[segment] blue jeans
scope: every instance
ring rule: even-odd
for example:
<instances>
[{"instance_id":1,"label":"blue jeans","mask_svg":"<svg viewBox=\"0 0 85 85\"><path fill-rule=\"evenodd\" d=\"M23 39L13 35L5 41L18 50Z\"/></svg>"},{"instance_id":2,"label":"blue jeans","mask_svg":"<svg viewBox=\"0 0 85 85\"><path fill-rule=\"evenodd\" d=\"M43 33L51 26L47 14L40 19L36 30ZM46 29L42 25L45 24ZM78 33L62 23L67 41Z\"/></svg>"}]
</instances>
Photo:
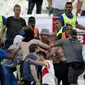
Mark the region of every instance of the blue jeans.
<instances>
[{"instance_id":1,"label":"blue jeans","mask_svg":"<svg viewBox=\"0 0 85 85\"><path fill-rule=\"evenodd\" d=\"M3 65L4 75L4 81L5 85L18 85L17 79L16 78L13 73L12 69L8 67Z\"/></svg>"},{"instance_id":2,"label":"blue jeans","mask_svg":"<svg viewBox=\"0 0 85 85\"><path fill-rule=\"evenodd\" d=\"M4 80L3 82L4 78L3 75L4 75L1 63L0 65L0 85L4 85Z\"/></svg>"}]
</instances>

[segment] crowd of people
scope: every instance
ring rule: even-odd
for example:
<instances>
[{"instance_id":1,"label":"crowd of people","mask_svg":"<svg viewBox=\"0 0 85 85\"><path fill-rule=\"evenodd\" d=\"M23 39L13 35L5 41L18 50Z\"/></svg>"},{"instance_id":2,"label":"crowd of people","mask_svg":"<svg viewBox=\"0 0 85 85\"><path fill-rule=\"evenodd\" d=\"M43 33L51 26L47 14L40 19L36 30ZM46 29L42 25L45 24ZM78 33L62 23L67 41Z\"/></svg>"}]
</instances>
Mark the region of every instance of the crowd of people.
<instances>
[{"instance_id":1,"label":"crowd of people","mask_svg":"<svg viewBox=\"0 0 85 85\"><path fill-rule=\"evenodd\" d=\"M26 20L20 17L21 8L20 5L15 5L13 10L14 14L14 16L11 16L7 18L7 19L3 16L0 17L0 29L1 27L0 34L0 85L60 85L61 80L62 81L62 85L78 85L78 81L77 83L78 78L84 71L84 62L82 52L82 45L78 39L77 37L77 33L76 28L78 28L82 30L85 30L85 27L79 24L77 20L77 16L72 14L72 8L73 10L72 2L66 2L65 4L65 8L64 10L54 9L54 13L56 10L56 13L60 13L58 17L54 22L54 26L56 30L55 32L51 33L49 33L49 29L43 27L40 33L37 27L35 27L36 21L35 17L32 16L28 18L28 22L26 26ZM13 73L13 72L17 71L16 74L16 78L15 76ZM37 13L40 13L40 10L37 10ZM31 11L28 11L29 14L30 12L31 14L32 8L31 9ZM58 11L62 11L62 15L60 12ZM35 6L33 4L30 4L33 5L32 7Z\"/></svg>"}]
</instances>

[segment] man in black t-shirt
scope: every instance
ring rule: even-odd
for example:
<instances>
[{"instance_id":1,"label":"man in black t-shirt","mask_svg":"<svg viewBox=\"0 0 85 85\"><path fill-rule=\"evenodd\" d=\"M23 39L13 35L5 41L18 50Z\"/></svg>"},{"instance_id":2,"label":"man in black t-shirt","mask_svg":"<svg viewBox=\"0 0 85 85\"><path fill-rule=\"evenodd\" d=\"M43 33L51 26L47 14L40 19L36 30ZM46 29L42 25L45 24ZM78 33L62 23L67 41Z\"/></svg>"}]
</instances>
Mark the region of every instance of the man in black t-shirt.
<instances>
[{"instance_id":1,"label":"man in black t-shirt","mask_svg":"<svg viewBox=\"0 0 85 85\"><path fill-rule=\"evenodd\" d=\"M6 40L4 49L7 49L13 42L14 38L18 33L19 35L20 30L25 26L26 26L26 23L24 19L20 17L21 7L19 5L15 5L14 8L13 12L14 10L14 16L11 16L7 18L7 23L3 26L2 30L1 34L2 32L2 42L4 40L3 35L6 28L7 28L7 40Z\"/></svg>"}]
</instances>

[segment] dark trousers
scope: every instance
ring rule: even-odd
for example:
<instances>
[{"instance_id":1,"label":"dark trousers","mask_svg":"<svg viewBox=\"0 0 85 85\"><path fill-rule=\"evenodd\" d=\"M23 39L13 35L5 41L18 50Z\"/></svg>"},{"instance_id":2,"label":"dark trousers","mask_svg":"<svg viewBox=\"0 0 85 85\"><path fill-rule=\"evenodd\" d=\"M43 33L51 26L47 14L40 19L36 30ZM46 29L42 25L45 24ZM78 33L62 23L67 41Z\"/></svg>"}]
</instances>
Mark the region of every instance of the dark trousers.
<instances>
[{"instance_id":1,"label":"dark trousers","mask_svg":"<svg viewBox=\"0 0 85 85\"><path fill-rule=\"evenodd\" d=\"M20 76L22 79L23 75L23 60L20 65Z\"/></svg>"},{"instance_id":2,"label":"dark trousers","mask_svg":"<svg viewBox=\"0 0 85 85\"><path fill-rule=\"evenodd\" d=\"M13 40L6 40L5 43L5 47L2 49L6 50L13 44Z\"/></svg>"},{"instance_id":3,"label":"dark trousers","mask_svg":"<svg viewBox=\"0 0 85 85\"><path fill-rule=\"evenodd\" d=\"M37 84L33 81L24 81L24 85L35 85Z\"/></svg>"},{"instance_id":4,"label":"dark trousers","mask_svg":"<svg viewBox=\"0 0 85 85\"><path fill-rule=\"evenodd\" d=\"M36 12L37 14L41 14L42 4L43 0L29 0L28 3L28 10L27 14L32 14L33 9L36 3Z\"/></svg>"},{"instance_id":5,"label":"dark trousers","mask_svg":"<svg viewBox=\"0 0 85 85\"><path fill-rule=\"evenodd\" d=\"M68 80L68 69L69 65L65 63L61 64L54 64L54 67L55 75L58 80L58 85L60 85L60 81L62 81L63 85L69 85Z\"/></svg>"}]
</instances>

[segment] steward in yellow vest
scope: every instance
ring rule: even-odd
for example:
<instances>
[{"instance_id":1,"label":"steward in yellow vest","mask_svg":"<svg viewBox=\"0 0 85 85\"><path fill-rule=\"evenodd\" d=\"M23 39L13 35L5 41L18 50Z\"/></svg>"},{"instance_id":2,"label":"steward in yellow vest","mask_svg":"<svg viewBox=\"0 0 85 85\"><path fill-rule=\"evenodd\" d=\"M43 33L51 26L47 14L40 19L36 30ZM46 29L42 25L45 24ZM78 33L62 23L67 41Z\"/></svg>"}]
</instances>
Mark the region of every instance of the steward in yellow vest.
<instances>
[{"instance_id":1,"label":"steward in yellow vest","mask_svg":"<svg viewBox=\"0 0 85 85\"><path fill-rule=\"evenodd\" d=\"M64 32L64 27L59 28L61 29L56 33L56 37L57 36L62 33Z\"/></svg>"},{"instance_id":2,"label":"steward in yellow vest","mask_svg":"<svg viewBox=\"0 0 85 85\"><path fill-rule=\"evenodd\" d=\"M72 25L72 29L76 29L77 28L81 30L85 30L85 27L81 25L77 22L77 18L76 15L73 15L72 12L73 7L71 2L67 2L65 5L65 13L61 14L63 15L58 16L61 22L62 22L62 26L66 26L66 24L68 24Z\"/></svg>"},{"instance_id":3,"label":"steward in yellow vest","mask_svg":"<svg viewBox=\"0 0 85 85\"><path fill-rule=\"evenodd\" d=\"M59 31L60 32L57 32L56 36L60 39L62 38L63 39L67 38L66 37L66 32L65 34L66 28L65 27L61 27ZM59 37L60 37L61 38L59 38Z\"/></svg>"},{"instance_id":4,"label":"steward in yellow vest","mask_svg":"<svg viewBox=\"0 0 85 85\"><path fill-rule=\"evenodd\" d=\"M56 32L56 36L57 36L61 37L59 39L63 37L64 38L65 37L65 33L64 33L66 30L66 28L62 26L62 24L60 20L58 19L54 21L54 25Z\"/></svg>"},{"instance_id":5,"label":"steward in yellow vest","mask_svg":"<svg viewBox=\"0 0 85 85\"><path fill-rule=\"evenodd\" d=\"M76 29L76 23L77 19L76 21L76 16L71 17L73 18L68 18L65 13L62 14L64 21L64 25L65 27L67 23L68 24L72 25L73 29Z\"/></svg>"}]
</instances>

